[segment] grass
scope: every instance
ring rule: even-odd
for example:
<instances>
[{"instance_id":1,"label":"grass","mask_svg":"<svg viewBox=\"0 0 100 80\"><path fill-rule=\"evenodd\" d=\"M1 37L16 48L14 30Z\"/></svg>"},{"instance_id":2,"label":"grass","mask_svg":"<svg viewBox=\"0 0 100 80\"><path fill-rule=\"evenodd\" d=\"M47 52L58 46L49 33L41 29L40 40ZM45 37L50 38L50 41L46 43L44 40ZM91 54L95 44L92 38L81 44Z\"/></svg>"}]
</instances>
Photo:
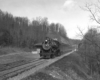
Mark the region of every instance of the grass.
<instances>
[{"instance_id":1,"label":"grass","mask_svg":"<svg viewBox=\"0 0 100 80\"><path fill-rule=\"evenodd\" d=\"M24 52L31 52L33 50L26 48L22 48L7 46L9 47L0 47L0 56L2 55L13 54L18 53L21 52L19 53Z\"/></svg>"},{"instance_id":2,"label":"grass","mask_svg":"<svg viewBox=\"0 0 100 80\"><path fill-rule=\"evenodd\" d=\"M10 48L6 47L5 48L1 48L0 51L3 51L1 52L6 54L7 55L2 54L4 55L0 56L0 71L7 70L5 69L10 69L12 67L18 66L26 63L37 58L39 58L39 54L32 54L31 52L27 52L22 49L18 48L14 48L8 47Z\"/></svg>"},{"instance_id":3,"label":"grass","mask_svg":"<svg viewBox=\"0 0 100 80\"><path fill-rule=\"evenodd\" d=\"M55 79L51 76L42 72L38 72L40 73L36 73L34 76L32 75L29 77L22 79L23 80L57 80L59 79Z\"/></svg>"},{"instance_id":4,"label":"grass","mask_svg":"<svg viewBox=\"0 0 100 80\"><path fill-rule=\"evenodd\" d=\"M23 51L22 50L18 48L10 47L1 47L0 50L0 55L5 55L15 53Z\"/></svg>"},{"instance_id":5,"label":"grass","mask_svg":"<svg viewBox=\"0 0 100 80\"><path fill-rule=\"evenodd\" d=\"M70 69L74 71L80 76L84 78L86 78L87 77L86 72L87 74L87 69L82 61L81 57L76 53L72 54L68 56L67 56L53 64L48 67L50 67L55 66L59 68L64 72L66 72L66 70ZM47 69L48 69L48 68L47 67Z\"/></svg>"}]
</instances>

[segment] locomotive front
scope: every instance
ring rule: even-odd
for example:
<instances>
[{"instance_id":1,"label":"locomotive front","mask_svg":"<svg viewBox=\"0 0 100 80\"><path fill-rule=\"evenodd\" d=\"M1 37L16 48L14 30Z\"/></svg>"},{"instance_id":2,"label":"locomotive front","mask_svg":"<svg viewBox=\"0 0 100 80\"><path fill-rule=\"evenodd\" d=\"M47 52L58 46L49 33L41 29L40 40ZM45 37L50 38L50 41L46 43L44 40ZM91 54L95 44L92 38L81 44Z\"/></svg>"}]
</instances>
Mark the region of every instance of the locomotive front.
<instances>
[{"instance_id":1,"label":"locomotive front","mask_svg":"<svg viewBox=\"0 0 100 80\"><path fill-rule=\"evenodd\" d=\"M40 57L43 58L51 58L61 55L60 52L60 47L59 49L60 44L57 40L49 39L51 38L46 38L42 44L42 46L40 50Z\"/></svg>"}]
</instances>

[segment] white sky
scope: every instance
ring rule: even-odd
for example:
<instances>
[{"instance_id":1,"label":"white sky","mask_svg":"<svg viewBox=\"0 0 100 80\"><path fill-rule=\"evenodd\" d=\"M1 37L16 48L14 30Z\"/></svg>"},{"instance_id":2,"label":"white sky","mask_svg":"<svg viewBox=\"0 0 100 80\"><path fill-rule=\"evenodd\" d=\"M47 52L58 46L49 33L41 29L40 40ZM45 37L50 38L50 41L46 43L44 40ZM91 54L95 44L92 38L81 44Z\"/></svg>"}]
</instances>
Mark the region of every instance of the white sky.
<instances>
[{"instance_id":1,"label":"white sky","mask_svg":"<svg viewBox=\"0 0 100 80\"><path fill-rule=\"evenodd\" d=\"M86 30L89 25L95 24L97 23L95 23L91 21L90 22L89 13L86 11L82 10L79 6L84 6L85 3L88 2L94 3L96 0L0 0L0 9L4 11L6 11L14 15L15 16L24 16L30 18L28 19L32 19L40 16L43 17L47 17L50 23L51 22L58 22L62 24L65 28L67 32L68 37L73 38L78 38L77 33L79 33L78 28L77 30L77 26L79 27L86 32Z\"/></svg>"}]
</instances>

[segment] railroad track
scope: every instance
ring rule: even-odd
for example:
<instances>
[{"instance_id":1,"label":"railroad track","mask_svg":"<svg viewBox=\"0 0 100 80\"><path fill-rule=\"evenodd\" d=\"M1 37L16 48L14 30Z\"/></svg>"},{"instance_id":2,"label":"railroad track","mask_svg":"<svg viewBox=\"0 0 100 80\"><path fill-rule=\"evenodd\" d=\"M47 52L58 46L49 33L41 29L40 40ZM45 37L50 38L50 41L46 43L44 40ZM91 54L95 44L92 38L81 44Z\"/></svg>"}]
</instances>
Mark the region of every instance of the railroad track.
<instances>
[{"instance_id":1,"label":"railroad track","mask_svg":"<svg viewBox=\"0 0 100 80\"><path fill-rule=\"evenodd\" d=\"M1 64L0 67L0 72L14 68L20 66L30 63L34 61L37 61L37 59L33 59L35 60L27 60L29 61L23 60L17 61L5 64Z\"/></svg>"},{"instance_id":2,"label":"railroad track","mask_svg":"<svg viewBox=\"0 0 100 80\"><path fill-rule=\"evenodd\" d=\"M26 64L25 64L11 68L0 72L0 80L9 80L14 77L21 74L22 73L36 67L39 65L40 65L48 61L49 60L39 59L35 59L37 60L33 60ZM66 52L70 52L72 50L68 50L68 51L63 52L65 53Z\"/></svg>"},{"instance_id":3,"label":"railroad track","mask_svg":"<svg viewBox=\"0 0 100 80\"><path fill-rule=\"evenodd\" d=\"M40 59L42 60L38 59L36 60L34 62L34 60L27 64L22 65L17 67L12 68L12 69L2 71L1 73L0 71L0 80L6 80L13 77L18 75L26 71L36 67L37 66L45 62L47 60Z\"/></svg>"}]
</instances>

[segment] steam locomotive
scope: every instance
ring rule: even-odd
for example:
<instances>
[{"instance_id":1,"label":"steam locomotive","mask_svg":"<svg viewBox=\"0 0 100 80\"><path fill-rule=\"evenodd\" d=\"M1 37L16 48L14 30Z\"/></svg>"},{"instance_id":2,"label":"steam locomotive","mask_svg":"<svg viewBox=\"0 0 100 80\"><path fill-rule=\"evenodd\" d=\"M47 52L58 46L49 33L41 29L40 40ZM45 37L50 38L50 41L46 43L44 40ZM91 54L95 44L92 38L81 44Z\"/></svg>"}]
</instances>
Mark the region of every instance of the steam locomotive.
<instances>
[{"instance_id":1,"label":"steam locomotive","mask_svg":"<svg viewBox=\"0 0 100 80\"><path fill-rule=\"evenodd\" d=\"M57 42L57 39L51 39L47 37L43 42L42 45L39 46L40 50L40 54L39 52L41 58L53 58L57 56L60 56L61 54L60 48L60 44L58 40Z\"/></svg>"}]
</instances>

